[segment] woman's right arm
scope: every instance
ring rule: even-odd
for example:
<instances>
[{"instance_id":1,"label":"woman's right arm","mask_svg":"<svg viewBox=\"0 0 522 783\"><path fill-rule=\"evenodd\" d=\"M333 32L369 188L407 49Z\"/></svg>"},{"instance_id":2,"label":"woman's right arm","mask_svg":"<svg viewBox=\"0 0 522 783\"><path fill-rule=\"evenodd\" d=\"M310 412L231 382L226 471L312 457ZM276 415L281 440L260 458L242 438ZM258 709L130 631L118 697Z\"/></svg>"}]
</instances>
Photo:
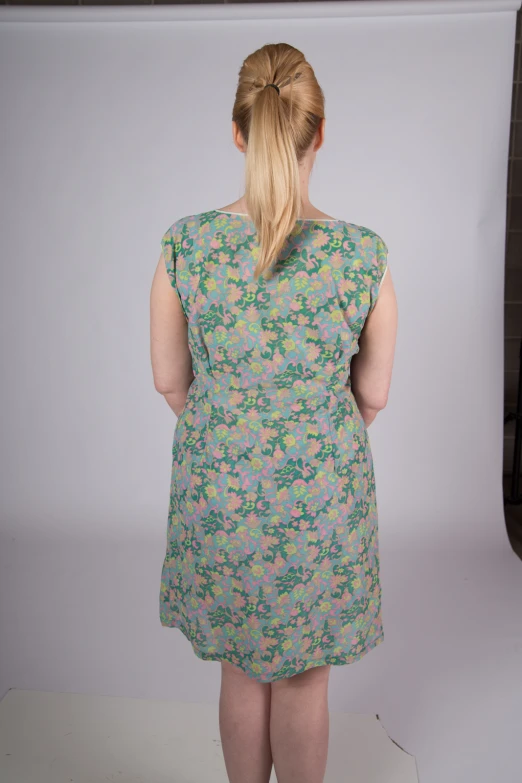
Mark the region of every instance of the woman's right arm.
<instances>
[{"instance_id":1,"label":"woman's right arm","mask_svg":"<svg viewBox=\"0 0 522 783\"><path fill-rule=\"evenodd\" d=\"M379 412L386 406L391 382L398 324L398 306L389 267L382 281L376 302L366 320L359 338L359 352L352 357L350 368L351 387L360 412L367 428Z\"/></svg>"}]
</instances>

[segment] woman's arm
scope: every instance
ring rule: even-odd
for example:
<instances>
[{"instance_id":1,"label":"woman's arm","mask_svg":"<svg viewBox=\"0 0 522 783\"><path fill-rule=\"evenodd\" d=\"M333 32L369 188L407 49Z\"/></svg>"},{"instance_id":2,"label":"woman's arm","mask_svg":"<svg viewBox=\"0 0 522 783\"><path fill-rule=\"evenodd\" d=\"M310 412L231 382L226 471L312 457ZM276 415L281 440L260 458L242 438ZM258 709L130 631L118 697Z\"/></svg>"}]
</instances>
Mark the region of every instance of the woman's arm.
<instances>
[{"instance_id":1,"label":"woman's arm","mask_svg":"<svg viewBox=\"0 0 522 783\"><path fill-rule=\"evenodd\" d=\"M185 405L188 390L194 378L191 355L188 342L188 327L178 294L174 288L167 272L163 255L161 254L153 279L150 297L150 340L152 368L155 389L163 395L176 416L180 415Z\"/></svg>"},{"instance_id":2,"label":"woman's arm","mask_svg":"<svg viewBox=\"0 0 522 783\"><path fill-rule=\"evenodd\" d=\"M398 306L389 267L382 282L376 302L365 323L359 339L359 352L351 359L351 387L360 412L367 428L379 412L386 406L392 373L398 323Z\"/></svg>"}]
</instances>

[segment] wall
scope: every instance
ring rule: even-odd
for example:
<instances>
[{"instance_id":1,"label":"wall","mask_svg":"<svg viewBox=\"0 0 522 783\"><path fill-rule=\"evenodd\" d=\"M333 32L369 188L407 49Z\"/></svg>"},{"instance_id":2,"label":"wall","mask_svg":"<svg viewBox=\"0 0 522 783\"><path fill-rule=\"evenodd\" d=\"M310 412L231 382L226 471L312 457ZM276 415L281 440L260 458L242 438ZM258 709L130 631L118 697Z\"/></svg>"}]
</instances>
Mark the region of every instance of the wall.
<instances>
[{"instance_id":1,"label":"wall","mask_svg":"<svg viewBox=\"0 0 522 783\"><path fill-rule=\"evenodd\" d=\"M399 337L389 404L370 429L378 492L385 642L355 666L337 667L332 676L331 709L378 713L390 736L417 758L422 783L514 781L522 646L518 601L522 572L507 539L502 504L503 401L503 310L507 167L517 2L386 2L144 9L0 9L0 59L3 124L0 246L4 269L2 295L2 560L1 579L2 693L9 687L215 702L219 687L219 664L198 661L179 632L160 628L157 605L167 517L171 440L175 422L163 399L153 389L148 346L148 294L164 231L178 217L229 203L242 192L242 159L230 142L230 114L237 71L246 53L268 41L287 40L302 49L312 62L326 94L327 140L311 180L311 198L323 211L375 229L387 241L400 309Z\"/></svg>"}]
</instances>

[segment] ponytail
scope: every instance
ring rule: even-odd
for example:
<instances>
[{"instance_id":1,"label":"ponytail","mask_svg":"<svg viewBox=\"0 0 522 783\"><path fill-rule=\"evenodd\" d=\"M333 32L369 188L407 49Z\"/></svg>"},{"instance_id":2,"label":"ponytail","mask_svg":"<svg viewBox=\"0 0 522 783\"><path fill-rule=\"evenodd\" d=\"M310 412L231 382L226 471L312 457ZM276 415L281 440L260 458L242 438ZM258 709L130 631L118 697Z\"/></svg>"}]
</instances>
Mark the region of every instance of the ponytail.
<instances>
[{"instance_id":1,"label":"ponytail","mask_svg":"<svg viewBox=\"0 0 522 783\"><path fill-rule=\"evenodd\" d=\"M269 44L247 57L242 66L232 118L236 121L246 144L245 181L245 199L250 216L256 228L259 245L259 254L254 274L255 280L262 276L268 280L272 275L274 265L301 212L299 162L312 142L324 112L324 97L312 69L300 51L287 44Z\"/></svg>"},{"instance_id":2,"label":"ponytail","mask_svg":"<svg viewBox=\"0 0 522 783\"><path fill-rule=\"evenodd\" d=\"M256 95L252 107L245 168L246 174L245 200L251 217L257 229L260 250L255 272L255 279L262 275L266 278L273 262L277 258L301 211L299 168L290 124L280 97L275 89L263 88Z\"/></svg>"}]
</instances>

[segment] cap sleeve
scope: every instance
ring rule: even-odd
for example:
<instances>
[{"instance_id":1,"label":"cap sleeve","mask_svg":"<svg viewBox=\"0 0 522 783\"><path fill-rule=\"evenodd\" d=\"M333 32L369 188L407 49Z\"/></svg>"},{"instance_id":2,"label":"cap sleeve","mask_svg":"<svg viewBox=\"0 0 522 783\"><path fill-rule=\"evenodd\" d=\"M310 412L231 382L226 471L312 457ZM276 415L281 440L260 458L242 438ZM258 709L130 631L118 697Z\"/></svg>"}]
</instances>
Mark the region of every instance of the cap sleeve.
<instances>
[{"instance_id":1,"label":"cap sleeve","mask_svg":"<svg viewBox=\"0 0 522 783\"><path fill-rule=\"evenodd\" d=\"M381 286L388 268L388 248L382 238L376 234L374 238L373 254L369 270L370 284L369 282L370 300L369 314L374 308L378 298Z\"/></svg>"},{"instance_id":2,"label":"cap sleeve","mask_svg":"<svg viewBox=\"0 0 522 783\"><path fill-rule=\"evenodd\" d=\"M348 231L343 247L346 252L346 259L338 278L338 284L339 303L345 321L355 333L360 332L366 319L375 306L387 267L388 248L382 238L369 228L349 224Z\"/></svg>"},{"instance_id":3,"label":"cap sleeve","mask_svg":"<svg viewBox=\"0 0 522 783\"><path fill-rule=\"evenodd\" d=\"M176 257L172 227L172 225L164 234L161 240L162 253L167 272L171 281L171 286L176 287Z\"/></svg>"},{"instance_id":4,"label":"cap sleeve","mask_svg":"<svg viewBox=\"0 0 522 783\"><path fill-rule=\"evenodd\" d=\"M187 245L187 241L184 224L182 220L178 220L170 226L161 239L162 254L166 270L170 279L171 285L174 289L178 297L186 319L188 320L188 310L189 288L188 278L190 278L187 268L186 253L185 246Z\"/></svg>"}]
</instances>

